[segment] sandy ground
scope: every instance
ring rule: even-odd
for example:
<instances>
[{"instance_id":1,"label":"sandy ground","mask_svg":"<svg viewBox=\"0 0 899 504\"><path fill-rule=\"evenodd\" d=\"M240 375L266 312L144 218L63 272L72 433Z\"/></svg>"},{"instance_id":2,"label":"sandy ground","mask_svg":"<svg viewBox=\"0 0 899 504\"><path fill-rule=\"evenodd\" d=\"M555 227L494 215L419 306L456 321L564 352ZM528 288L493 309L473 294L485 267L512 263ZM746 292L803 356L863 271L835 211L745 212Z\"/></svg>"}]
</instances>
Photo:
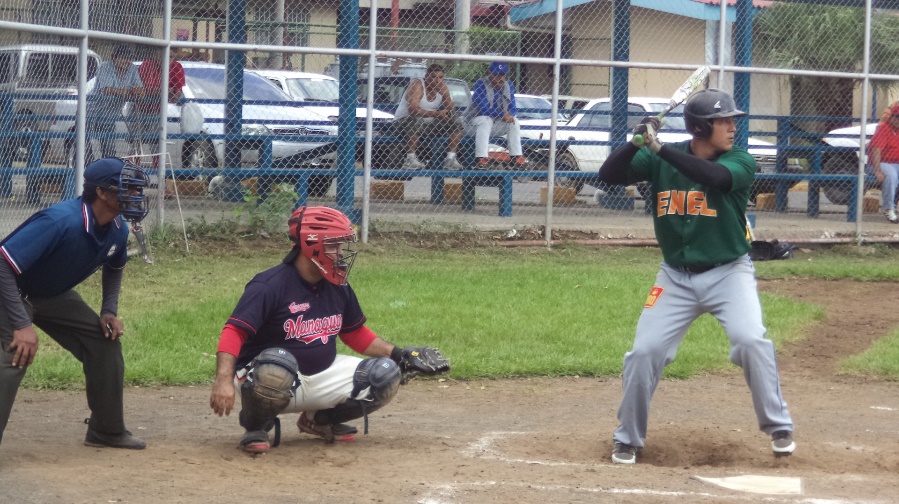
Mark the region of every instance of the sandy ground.
<instances>
[{"instance_id":1,"label":"sandy ground","mask_svg":"<svg viewBox=\"0 0 899 504\"><path fill-rule=\"evenodd\" d=\"M208 387L134 388L126 389L126 418L132 431L148 440L148 449L137 452L83 447L87 409L82 392L21 391L0 451L0 494L7 503L174 503L255 501L269 503L454 503L707 502L896 502L899 487L899 383L838 376L833 366L841 357L861 351L899 324L895 284L791 280L761 283L761 288L827 307L828 319L809 329L807 339L779 351L783 392L795 419L798 448L792 457L773 458L767 437L757 429L748 391L738 371L662 383L654 399L649 435L636 467L610 464L611 439L620 393L620 380L570 377L486 381L418 380L404 387L390 406L370 416L370 433L352 442L329 445L295 430L296 415L283 416L283 444L265 456L250 457L235 448L241 432L236 417L216 418L208 407ZM800 478L800 495L761 495L725 489L699 481L695 477L725 477L753 475Z\"/></svg>"}]
</instances>

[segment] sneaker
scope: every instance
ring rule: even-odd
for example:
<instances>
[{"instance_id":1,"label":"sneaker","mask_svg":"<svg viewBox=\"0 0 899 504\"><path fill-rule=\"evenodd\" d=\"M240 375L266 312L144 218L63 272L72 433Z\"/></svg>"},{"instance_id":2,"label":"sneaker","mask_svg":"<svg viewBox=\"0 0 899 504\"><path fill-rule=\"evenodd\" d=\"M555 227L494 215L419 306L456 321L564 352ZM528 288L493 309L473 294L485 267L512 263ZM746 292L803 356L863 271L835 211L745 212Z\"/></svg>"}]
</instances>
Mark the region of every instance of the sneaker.
<instances>
[{"instance_id":1,"label":"sneaker","mask_svg":"<svg viewBox=\"0 0 899 504\"><path fill-rule=\"evenodd\" d=\"M528 160L522 155L521 155L514 158L513 163L515 165L518 167L523 167L527 165L528 164Z\"/></svg>"},{"instance_id":2,"label":"sneaker","mask_svg":"<svg viewBox=\"0 0 899 504\"><path fill-rule=\"evenodd\" d=\"M899 223L899 215L898 217L895 209L890 209L885 211L884 212L884 213L889 222L894 223Z\"/></svg>"},{"instance_id":3,"label":"sneaker","mask_svg":"<svg viewBox=\"0 0 899 504\"><path fill-rule=\"evenodd\" d=\"M613 463L622 464L635 464L637 448L633 446L616 442L614 448L611 458Z\"/></svg>"},{"instance_id":4,"label":"sneaker","mask_svg":"<svg viewBox=\"0 0 899 504\"><path fill-rule=\"evenodd\" d=\"M261 454L268 453L271 447L269 440L268 435L265 431L259 430L257 431L247 431L241 439L240 444L240 448L244 451L251 454Z\"/></svg>"},{"instance_id":5,"label":"sneaker","mask_svg":"<svg viewBox=\"0 0 899 504\"><path fill-rule=\"evenodd\" d=\"M446 158L441 166L445 170L463 170L464 168L462 164L457 160L459 159L455 158Z\"/></svg>"},{"instance_id":6,"label":"sneaker","mask_svg":"<svg viewBox=\"0 0 899 504\"><path fill-rule=\"evenodd\" d=\"M141 450L145 448L146 444L142 439L134 437L129 431L119 434L107 434L96 431L89 427L84 441L84 445L94 447L106 447Z\"/></svg>"},{"instance_id":7,"label":"sneaker","mask_svg":"<svg viewBox=\"0 0 899 504\"><path fill-rule=\"evenodd\" d=\"M424 169L426 165L420 161L414 156L407 156L404 161L402 169L407 170L419 170Z\"/></svg>"},{"instance_id":8,"label":"sneaker","mask_svg":"<svg viewBox=\"0 0 899 504\"><path fill-rule=\"evenodd\" d=\"M780 430L772 433L772 450L776 456L790 456L796 447L791 431L784 430Z\"/></svg>"},{"instance_id":9,"label":"sneaker","mask_svg":"<svg viewBox=\"0 0 899 504\"><path fill-rule=\"evenodd\" d=\"M478 157L475 164L475 169L479 169L484 170L488 168L489 162L489 158L487 157Z\"/></svg>"},{"instance_id":10,"label":"sneaker","mask_svg":"<svg viewBox=\"0 0 899 504\"><path fill-rule=\"evenodd\" d=\"M603 196L606 196L606 192L605 191L601 189L597 189L594 194L593 198L596 204L601 204Z\"/></svg>"},{"instance_id":11,"label":"sneaker","mask_svg":"<svg viewBox=\"0 0 899 504\"><path fill-rule=\"evenodd\" d=\"M353 441L357 432L357 428L351 425L341 423L329 425L318 425L307 418L304 411L298 419L297 424L298 429L302 432L320 437L330 444L336 441Z\"/></svg>"}]
</instances>

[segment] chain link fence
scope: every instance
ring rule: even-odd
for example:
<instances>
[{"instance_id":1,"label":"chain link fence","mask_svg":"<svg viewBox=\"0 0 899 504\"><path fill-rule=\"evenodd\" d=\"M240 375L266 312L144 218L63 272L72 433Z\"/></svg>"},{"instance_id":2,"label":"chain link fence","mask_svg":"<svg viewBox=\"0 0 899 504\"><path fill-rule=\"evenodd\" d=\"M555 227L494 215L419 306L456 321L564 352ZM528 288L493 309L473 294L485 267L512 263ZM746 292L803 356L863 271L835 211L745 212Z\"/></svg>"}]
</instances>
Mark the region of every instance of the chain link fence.
<instances>
[{"instance_id":1,"label":"chain link fence","mask_svg":"<svg viewBox=\"0 0 899 504\"><path fill-rule=\"evenodd\" d=\"M0 237L38 209L77 195L84 163L101 156L124 156L151 170L153 206L146 227L220 223L280 232L291 209L304 203L338 207L360 224L363 237L381 230L492 230L504 236L548 240L559 230L602 239L652 239L652 203L644 186L608 187L597 181L597 168L643 117L658 113L681 83L699 66L711 66L711 85L729 91L749 117L738 121L736 141L757 159L758 171L748 212L761 237L813 241L899 241L899 229L882 213L894 206L896 183L876 177L861 146L878 127L889 128L889 108L899 96L899 14L891 1L869 11L861 1L694 0L646 1L451 0L378 2L270 0L6 0L0 12ZM471 98L492 62L503 62L515 91L516 119L479 140ZM660 136L663 143L688 139L680 107L670 113ZM422 121L403 99L407 92L422 97L416 110L429 110Z\"/></svg>"}]
</instances>

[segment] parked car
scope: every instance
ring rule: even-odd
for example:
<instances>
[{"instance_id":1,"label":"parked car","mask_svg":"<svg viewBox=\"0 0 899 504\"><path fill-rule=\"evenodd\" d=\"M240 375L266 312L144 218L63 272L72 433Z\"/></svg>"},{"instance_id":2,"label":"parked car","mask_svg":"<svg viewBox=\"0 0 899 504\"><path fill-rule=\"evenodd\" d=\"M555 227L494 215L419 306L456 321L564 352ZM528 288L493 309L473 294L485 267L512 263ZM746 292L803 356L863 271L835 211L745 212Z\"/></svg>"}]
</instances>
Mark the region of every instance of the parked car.
<instances>
[{"instance_id":1,"label":"parked car","mask_svg":"<svg viewBox=\"0 0 899 504\"><path fill-rule=\"evenodd\" d=\"M583 108L593 99L591 98L579 97L567 95L559 95L558 100L558 107L560 111L560 115L567 121L571 119L577 112L579 110ZM551 103L552 99L552 95L542 95L540 96Z\"/></svg>"},{"instance_id":2,"label":"parked car","mask_svg":"<svg viewBox=\"0 0 899 504\"><path fill-rule=\"evenodd\" d=\"M254 72L269 80L286 93L295 101L307 102L307 108L336 122L339 114L339 109L337 105L339 98L339 85L337 80L327 75L304 72L281 70L254 70ZM372 118L374 130L394 119L394 115L377 109L373 109ZM366 107L356 107L356 115L358 123L357 130L364 131L367 112Z\"/></svg>"},{"instance_id":3,"label":"parked car","mask_svg":"<svg viewBox=\"0 0 899 504\"><path fill-rule=\"evenodd\" d=\"M861 134L861 126L853 126L831 130L822 140L824 144L833 147L845 147L852 148L852 151L838 152L825 152L822 157L821 172L825 174L857 174L859 158L859 138ZM820 184L828 200L837 205L847 205L850 198L850 192L854 190L855 184L848 182L829 182ZM866 124L866 146L875 132L878 125L877 120ZM865 189L880 187L877 182L865 182ZM862 152L863 160L867 162L866 153Z\"/></svg>"},{"instance_id":4,"label":"parked car","mask_svg":"<svg viewBox=\"0 0 899 504\"><path fill-rule=\"evenodd\" d=\"M296 140L273 140L272 155L275 161L320 149L336 140L337 126L325 117L304 108L285 105L244 103L242 111L244 134L254 135L301 136L316 136L331 137L330 141ZM183 96L187 100L221 100L217 102L196 102L204 119L200 135L218 135L224 132L225 69L224 65L194 62L182 62L186 79ZM168 151L173 169L188 168L216 168L224 166L224 140L219 138L177 139L168 143ZM244 71L243 99L273 102L290 102L291 98L267 80L249 71ZM51 127L52 132L73 132L75 128L74 118L76 106L75 96L57 101L55 114L60 117ZM51 162L72 162L74 149L72 139L52 138L45 159ZM116 131L124 136L116 140L116 153L122 157L134 152L125 121L118 121ZM329 153L299 162L295 167L331 167L336 154ZM319 196L326 192L334 177L318 176L310 178L310 195ZM241 166L255 166L259 161L258 144L242 149ZM184 102L168 105L168 117L180 119ZM181 122L169 122L168 133L181 133ZM130 103L124 107L123 116L129 117L130 108ZM88 83L87 93L94 88L95 78Z\"/></svg>"},{"instance_id":5,"label":"parked car","mask_svg":"<svg viewBox=\"0 0 899 504\"><path fill-rule=\"evenodd\" d=\"M55 109L57 96L76 92L78 60L80 48L76 47L41 44L21 44L0 47L0 94L13 93L32 96L20 98L14 98L13 111L18 117L12 124L13 131L26 133L49 131L52 121L48 119L32 119L31 117L51 116ZM87 79L93 78L101 59L96 53L89 50L87 56ZM23 159L27 157L31 140L23 137L15 146L15 159Z\"/></svg>"},{"instance_id":6,"label":"parked car","mask_svg":"<svg viewBox=\"0 0 899 504\"><path fill-rule=\"evenodd\" d=\"M557 129L558 140L605 142L610 140L611 116L607 114L611 110L609 98L599 98L589 102L582 112L577 114L565 125ZM596 173L611 151L609 145L583 144L569 144L565 150L557 155L557 171L580 171ZM627 109L628 114L627 127L631 131L645 116L659 113L667 106L668 98L629 98ZM776 149L772 143L755 138L750 138L748 151L756 159L759 173L774 173L776 168ZM692 137L686 133L683 115L683 104L673 110L667 117L659 135L660 141L667 143L683 141ZM758 194L774 191L775 182L766 180L756 180L752 188L750 197L753 201ZM556 185L573 187L580 191L585 184L584 179L574 178L556 177ZM522 130L522 138L549 138L549 131ZM790 160L785 173L803 173L803 167L795 160ZM585 112L605 112L605 114L594 114ZM790 181L790 187L799 182Z\"/></svg>"}]
</instances>

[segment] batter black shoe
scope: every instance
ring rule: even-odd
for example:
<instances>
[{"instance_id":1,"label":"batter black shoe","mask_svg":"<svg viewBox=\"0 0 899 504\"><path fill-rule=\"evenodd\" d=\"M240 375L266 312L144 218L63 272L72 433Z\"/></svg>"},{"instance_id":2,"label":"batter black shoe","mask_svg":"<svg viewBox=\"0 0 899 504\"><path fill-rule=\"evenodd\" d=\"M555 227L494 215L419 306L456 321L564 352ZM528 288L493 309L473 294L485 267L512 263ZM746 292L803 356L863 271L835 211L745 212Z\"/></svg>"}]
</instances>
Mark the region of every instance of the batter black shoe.
<instances>
[{"instance_id":1,"label":"batter black shoe","mask_svg":"<svg viewBox=\"0 0 899 504\"><path fill-rule=\"evenodd\" d=\"M316 424L307 418L305 412L302 412L297 422L298 429L302 432L320 437L330 444L336 441L351 441L355 439L355 435L358 431L355 426L340 423L329 425L320 425Z\"/></svg>"},{"instance_id":2,"label":"batter black shoe","mask_svg":"<svg viewBox=\"0 0 899 504\"><path fill-rule=\"evenodd\" d=\"M775 456L790 456L796 447L791 431L784 430L780 430L772 433L772 450Z\"/></svg>"},{"instance_id":3,"label":"batter black shoe","mask_svg":"<svg viewBox=\"0 0 899 504\"><path fill-rule=\"evenodd\" d=\"M613 463L622 464L636 464L636 456L637 448L627 444L615 442L613 452L611 458Z\"/></svg>"},{"instance_id":4,"label":"batter black shoe","mask_svg":"<svg viewBox=\"0 0 899 504\"><path fill-rule=\"evenodd\" d=\"M146 444L142 439L134 437L129 431L119 434L107 434L96 431L89 427L84 441L84 445L94 447L106 447L141 450L145 448Z\"/></svg>"},{"instance_id":5,"label":"batter black shoe","mask_svg":"<svg viewBox=\"0 0 899 504\"><path fill-rule=\"evenodd\" d=\"M268 453L271 447L267 432L260 430L255 431L247 431L240 441L240 448L244 451L251 454L261 454Z\"/></svg>"}]
</instances>

